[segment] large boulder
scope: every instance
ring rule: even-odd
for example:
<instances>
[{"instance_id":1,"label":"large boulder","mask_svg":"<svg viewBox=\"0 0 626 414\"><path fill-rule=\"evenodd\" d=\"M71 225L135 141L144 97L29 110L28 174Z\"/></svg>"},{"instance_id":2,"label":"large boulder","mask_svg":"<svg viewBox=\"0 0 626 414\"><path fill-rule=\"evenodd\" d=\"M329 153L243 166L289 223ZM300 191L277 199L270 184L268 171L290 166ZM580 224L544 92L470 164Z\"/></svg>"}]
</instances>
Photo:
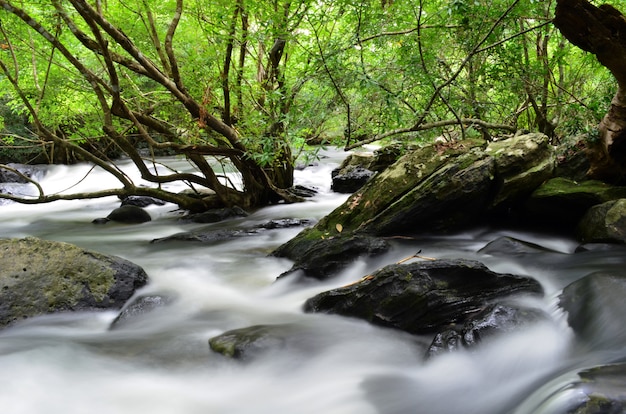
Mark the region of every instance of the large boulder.
<instances>
[{"instance_id":1,"label":"large boulder","mask_svg":"<svg viewBox=\"0 0 626 414\"><path fill-rule=\"evenodd\" d=\"M495 179L497 187L492 202L492 208L507 210L518 203L532 193L532 191L553 175L556 164L555 150L546 135L538 133L525 134L505 140L490 143L484 151L495 159Z\"/></svg>"},{"instance_id":2,"label":"large boulder","mask_svg":"<svg viewBox=\"0 0 626 414\"><path fill-rule=\"evenodd\" d=\"M322 312L360 318L377 325L396 328L412 334L435 334L448 330L451 325L462 325L469 321L476 315L493 304L506 299L515 294L542 294L542 288L538 282L530 278L492 272L480 262L468 260L436 260L413 263L389 265L353 284L321 293L305 301L304 308L305 312Z\"/></svg>"},{"instance_id":3,"label":"large boulder","mask_svg":"<svg viewBox=\"0 0 626 414\"><path fill-rule=\"evenodd\" d=\"M484 141L467 140L454 142L444 147L432 145L416 149L399 158L395 163L377 175L313 227L302 232L289 242L286 249L280 248L281 256L304 261L315 250L314 260L325 262L323 243L338 243L337 238L349 238L355 235L401 237L436 231L441 232L457 231L464 227L478 225L493 219L497 215L506 215L523 204L522 200L553 174L555 163L554 147L550 146L548 137L542 134L527 134L487 145ZM348 261L364 252L353 251L353 258L343 257L343 261Z\"/></svg>"},{"instance_id":4,"label":"large boulder","mask_svg":"<svg viewBox=\"0 0 626 414\"><path fill-rule=\"evenodd\" d=\"M611 201L594 206L588 210L579 223L577 231L580 240L586 243L602 243L606 242L613 243L626 243L626 199L620 199Z\"/></svg>"},{"instance_id":5,"label":"large boulder","mask_svg":"<svg viewBox=\"0 0 626 414\"><path fill-rule=\"evenodd\" d=\"M624 328L624 315L626 315L626 271L605 271L592 273L572 283L565 288L559 298L559 306L567 312L567 321L579 339L595 348L617 348L622 349L626 344L626 332Z\"/></svg>"},{"instance_id":6,"label":"large boulder","mask_svg":"<svg viewBox=\"0 0 626 414\"><path fill-rule=\"evenodd\" d=\"M419 148L401 157L395 163L379 174L358 191L349 197L347 201L321 220L315 227L317 233L321 236L333 233L339 223L345 233L356 231L361 232L366 232L363 226L384 216L392 215L402 208L396 203L408 194L412 193L404 202L405 206L409 200L419 197L419 193L413 190L439 169L447 164L452 163L460 156L474 148L478 148L485 145L484 141L462 141L444 150L432 145ZM422 186L423 190L438 189L436 185L426 185ZM435 212L421 212L432 216ZM461 170L464 165L460 165L456 170ZM422 197L429 197L428 193ZM470 160L464 159L470 164Z\"/></svg>"},{"instance_id":7,"label":"large boulder","mask_svg":"<svg viewBox=\"0 0 626 414\"><path fill-rule=\"evenodd\" d=\"M0 240L0 286L0 327L31 317L55 312L121 308L137 289L147 283L147 275L142 268L124 259L85 250L70 244L29 237L22 239L10 239Z\"/></svg>"},{"instance_id":8,"label":"large boulder","mask_svg":"<svg viewBox=\"0 0 626 414\"><path fill-rule=\"evenodd\" d=\"M556 177L547 181L536 189L531 195L525 204L525 208L528 214L538 221L550 224L555 227L566 227L573 228L591 207L608 201L626 197L626 187L613 186L599 181L589 180L580 182L561 177Z\"/></svg>"}]
</instances>

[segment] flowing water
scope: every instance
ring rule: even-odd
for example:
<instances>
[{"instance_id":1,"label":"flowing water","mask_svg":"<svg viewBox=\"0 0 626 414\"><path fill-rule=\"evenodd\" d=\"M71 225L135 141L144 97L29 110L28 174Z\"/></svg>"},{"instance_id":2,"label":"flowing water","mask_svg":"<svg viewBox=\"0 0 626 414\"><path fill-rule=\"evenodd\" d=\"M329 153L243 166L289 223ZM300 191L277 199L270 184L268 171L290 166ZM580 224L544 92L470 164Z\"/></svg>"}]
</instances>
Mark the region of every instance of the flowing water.
<instances>
[{"instance_id":1,"label":"flowing water","mask_svg":"<svg viewBox=\"0 0 626 414\"><path fill-rule=\"evenodd\" d=\"M157 294L175 298L173 302L114 330L108 329L117 312L72 313L34 318L0 332L0 411L7 414L115 414L119 413L182 414L209 413L362 414L555 413L576 395L563 388L579 369L625 356L579 348L555 303L562 287L596 269L623 268L626 262L623 248L573 254L577 244L572 240L542 234L486 229L479 229L445 237L430 237L394 246L391 252L375 259L359 260L331 281L295 282L289 278L275 279L292 265L289 260L269 257L268 253L297 234L301 228L280 229L210 245L186 242L150 243L153 239L208 226L181 222L174 205L147 207L153 222L130 226L116 224L94 225L90 220L105 216L120 203L113 197L99 200L58 202L31 206L12 204L0 206L0 230L3 237L34 236L71 243L100 252L121 256L144 267L151 280L138 294ZM492 340L471 351L462 351L425 360L424 352L429 340L343 317L302 313L302 303L316 293L354 281L376 269L422 250L422 255L440 258L470 258L480 260L495 271L535 276L544 286L547 296L532 303L548 312L553 319ZM347 198L330 192L330 172L345 154L330 151L320 165L296 172L296 183L317 187L320 193L307 203L267 207L244 217L211 226L249 227L279 218L320 219ZM233 361L209 350L208 339L225 331L260 324L278 324L290 327L291 336L284 346L248 361ZM49 191L101 189L115 184L103 172L82 165L50 167L42 183ZM530 255L484 255L477 251L500 236L510 236L542 245L547 251ZM167 163L183 169L183 160L167 159Z\"/></svg>"}]
</instances>

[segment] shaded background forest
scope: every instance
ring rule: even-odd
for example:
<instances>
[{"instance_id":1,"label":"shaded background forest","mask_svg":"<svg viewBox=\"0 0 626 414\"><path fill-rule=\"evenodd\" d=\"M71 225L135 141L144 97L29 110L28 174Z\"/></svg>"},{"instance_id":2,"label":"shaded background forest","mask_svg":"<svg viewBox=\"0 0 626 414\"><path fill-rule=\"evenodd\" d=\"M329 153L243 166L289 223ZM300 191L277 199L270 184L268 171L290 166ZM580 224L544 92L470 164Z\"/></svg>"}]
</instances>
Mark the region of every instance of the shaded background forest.
<instances>
[{"instance_id":1,"label":"shaded background forest","mask_svg":"<svg viewBox=\"0 0 626 414\"><path fill-rule=\"evenodd\" d=\"M329 143L349 148L383 139L406 143L429 141L439 136L448 141L470 136L490 139L522 129L543 132L557 141L562 136L585 133L593 140L617 86L610 73L590 55L570 44L552 24L555 1L469 0L428 1L322 2L281 0L263 1L164 1L142 0L85 2L73 0L67 9L58 1L39 1L22 4L3 1L0 60L5 75L0 74L0 126L3 130L0 161L73 162L87 156L59 143L66 142L109 157L128 154L128 145L119 143L122 136L145 153L177 153L192 158L191 146L201 155L230 157L237 168L251 160L267 173L270 187L288 188L295 158L306 152L309 144ZM245 201L250 205L268 202L268 195ZM79 12L86 4L95 11L91 17ZM28 14L29 20L12 11L14 6ZM96 87L108 92L101 96L94 92ZM90 69L87 77L77 65ZM120 30L114 33L107 29L113 25ZM248 187L269 185L253 182ZM39 26L23 24L35 20Z\"/></svg>"}]
</instances>

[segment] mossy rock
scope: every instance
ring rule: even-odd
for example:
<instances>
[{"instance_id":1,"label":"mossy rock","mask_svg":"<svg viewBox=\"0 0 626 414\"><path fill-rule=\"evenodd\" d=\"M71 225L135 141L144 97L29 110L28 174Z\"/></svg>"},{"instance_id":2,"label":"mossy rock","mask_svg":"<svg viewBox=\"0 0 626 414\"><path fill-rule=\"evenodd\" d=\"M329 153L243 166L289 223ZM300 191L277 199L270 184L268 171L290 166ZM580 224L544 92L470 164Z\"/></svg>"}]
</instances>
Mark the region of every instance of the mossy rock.
<instances>
[{"instance_id":1,"label":"mossy rock","mask_svg":"<svg viewBox=\"0 0 626 414\"><path fill-rule=\"evenodd\" d=\"M344 232L351 232L360 228L362 224L368 222L383 213L391 206L437 170L457 157L468 152L473 148L485 146L485 141L468 141L459 142L445 149L432 145L419 148L403 156L356 192L343 204L321 220L315 227L322 233L334 233L337 223L341 225Z\"/></svg>"},{"instance_id":2,"label":"mossy rock","mask_svg":"<svg viewBox=\"0 0 626 414\"><path fill-rule=\"evenodd\" d=\"M611 201L594 206L588 210L581 220L577 229L578 236L580 240L586 243L626 243L626 199L620 199Z\"/></svg>"},{"instance_id":3,"label":"mossy rock","mask_svg":"<svg viewBox=\"0 0 626 414\"><path fill-rule=\"evenodd\" d=\"M147 275L142 268L124 259L85 250L71 244L29 237L22 239L8 239L0 240L0 261L2 265L0 272L0 327L25 318L57 312L102 309L120 309L136 290L147 283Z\"/></svg>"},{"instance_id":4,"label":"mossy rock","mask_svg":"<svg viewBox=\"0 0 626 414\"><path fill-rule=\"evenodd\" d=\"M545 181L553 176L556 164L556 153L547 136L539 133L534 133L520 136L505 140L490 143L484 151L495 159L496 177L498 187L492 203L492 208L500 209L509 208L528 196Z\"/></svg>"},{"instance_id":5,"label":"mossy rock","mask_svg":"<svg viewBox=\"0 0 626 414\"><path fill-rule=\"evenodd\" d=\"M236 359L246 359L254 355L264 352L283 348L290 330L293 329L289 324L283 325L259 325L228 331L209 340L209 345L212 350L225 356Z\"/></svg>"},{"instance_id":6,"label":"mossy rock","mask_svg":"<svg viewBox=\"0 0 626 414\"><path fill-rule=\"evenodd\" d=\"M409 235L436 230L445 231L476 223L488 206L493 192L494 160L479 149L457 157L431 174L409 191L370 220L362 224L359 231L380 236L391 235Z\"/></svg>"},{"instance_id":7,"label":"mossy rock","mask_svg":"<svg viewBox=\"0 0 626 414\"><path fill-rule=\"evenodd\" d=\"M580 381L568 388L575 391L579 402L567 412L570 414L617 414L624 413L626 409L626 395L623 384L626 382L626 364L622 363L598 366L579 373Z\"/></svg>"},{"instance_id":8,"label":"mossy rock","mask_svg":"<svg viewBox=\"0 0 626 414\"><path fill-rule=\"evenodd\" d=\"M579 182L561 177L557 177L547 181L535 190L527 201L525 207L526 213L539 221L549 223L555 226L575 226L592 206L621 198L626 198L626 187L614 186L600 181L590 180Z\"/></svg>"}]
</instances>

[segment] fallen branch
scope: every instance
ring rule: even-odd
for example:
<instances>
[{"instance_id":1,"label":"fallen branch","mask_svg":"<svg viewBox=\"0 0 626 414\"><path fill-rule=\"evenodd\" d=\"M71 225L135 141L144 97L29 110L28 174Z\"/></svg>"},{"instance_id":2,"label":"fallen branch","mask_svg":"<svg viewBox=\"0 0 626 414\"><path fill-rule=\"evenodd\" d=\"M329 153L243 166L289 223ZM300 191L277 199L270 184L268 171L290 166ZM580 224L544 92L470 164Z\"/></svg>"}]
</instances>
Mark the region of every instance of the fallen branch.
<instances>
[{"instance_id":1,"label":"fallen branch","mask_svg":"<svg viewBox=\"0 0 626 414\"><path fill-rule=\"evenodd\" d=\"M402 264L408 261L416 258L426 260L433 261L438 259L430 257L420 255L421 251L420 249L418 252L410 256L404 258L396 262L396 264Z\"/></svg>"}]
</instances>

